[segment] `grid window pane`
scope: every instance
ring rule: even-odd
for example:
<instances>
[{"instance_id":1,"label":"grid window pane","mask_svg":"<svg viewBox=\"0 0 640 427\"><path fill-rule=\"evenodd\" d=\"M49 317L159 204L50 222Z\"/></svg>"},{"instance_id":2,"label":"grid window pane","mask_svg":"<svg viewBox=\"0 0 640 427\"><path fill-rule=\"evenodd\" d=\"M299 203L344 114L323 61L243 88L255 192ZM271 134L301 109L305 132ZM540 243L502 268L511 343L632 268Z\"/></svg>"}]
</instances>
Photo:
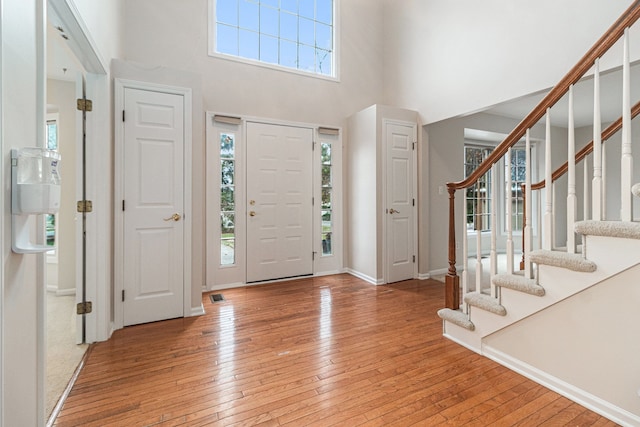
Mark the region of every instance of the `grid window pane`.
<instances>
[{"instance_id":1,"label":"grid window pane","mask_svg":"<svg viewBox=\"0 0 640 427\"><path fill-rule=\"evenodd\" d=\"M239 56L250 59L259 60L259 48L260 44L259 37L259 33L251 31L241 29L239 32Z\"/></svg>"},{"instance_id":2,"label":"grid window pane","mask_svg":"<svg viewBox=\"0 0 640 427\"><path fill-rule=\"evenodd\" d=\"M329 76L334 74L334 49L333 0L216 0L216 52L283 66L308 72Z\"/></svg>"},{"instance_id":3,"label":"grid window pane","mask_svg":"<svg viewBox=\"0 0 640 427\"><path fill-rule=\"evenodd\" d=\"M467 205L466 208L467 230L471 231L476 230L484 231L490 229L491 207L491 184L490 173L487 173L478 180L478 182L466 190ZM473 173L486 157L492 152L492 148L486 147L465 146L465 163L464 168L466 177Z\"/></svg>"},{"instance_id":4,"label":"grid window pane","mask_svg":"<svg viewBox=\"0 0 640 427\"><path fill-rule=\"evenodd\" d=\"M315 17L315 9L314 5L315 1L313 0L299 0L299 12L300 16L306 17L312 19L316 18Z\"/></svg>"},{"instance_id":5,"label":"grid window pane","mask_svg":"<svg viewBox=\"0 0 640 427\"><path fill-rule=\"evenodd\" d=\"M321 74L326 75L331 75L332 71L331 56L330 52L322 49L316 49L316 71Z\"/></svg>"},{"instance_id":6,"label":"grid window pane","mask_svg":"<svg viewBox=\"0 0 640 427\"><path fill-rule=\"evenodd\" d=\"M235 135L231 133L220 133L220 180L218 183L220 190L220 228L221 250L220 261L221 265L231 265L235 264L235 183L236 179L235 172Z\"/></svg>"},{"instance_id":7,"label":"grid window pane","mask_svg":"<svg viewBox=\"0 0 640 427\"><path fill-rule=\"evenodd\" d=\"M316 20L331 25L333 21L333 1L317 1L316 4Z\"/></svg>"},{"instance_id":8,"label":"grid window pane","mask_svg":"<svg viewBox=\"0 0 640 427\"><path fill-rule=\"evenodd\" d=\"M216 5L216 18L218 22L223 23L234 26L237 26L238 22L238 0L227 0L229 1L217 2Z\"/></svg>"},{"instance_id":9,"label":"grid window pane","mask_svg":"<svg viewBox=\"0 0 640 427\"><path fill-rule=\"evenodd\" d=\"M279 30L280 34L280 38L292 41L297 43L298 27L298 20L297 15L282 11L280 13L280 26Z\"/></svg>"},{"instance_id":10,"label":"grid window pane","mask_svg":"<svg viewBox=\"0 0 640 427\"><path fill-rule=\"evenodd\" d=\"M242 28L257 32L259 31L259 22L260 24L259 16L259 7L257 3L252 2L245 0L241 0L239 12L239 26ZM219 4L220 0L218 0Z\"/></svg>"},{"instance_id":11,"label":"grid window pane","mask_svg":"<svg viewBox=\"0 0 640 427\"><path fill-rule=\"evenodd\" d=\"M299 57L298 69L305 70L311 72L315 72L315 49L312 47L303 45L299 45L299 49L298 53Z\"/></svg>"},{"instance_id":12,"label":"grid window pane","mask_svg":"<svg viewBox=\"0 0 640 427\"><path fill-rule=\"evenodd\" d=\"M273 63L278 63L278 40L277 38L265 35L260 35L260 59L262 62Z\"/></svg>"},{"instance_id":13,"label":"grid window pane","mask_svg":"<svg viewBox=\"0 0 640 427\"><path fill-rule=\"evenodd\" d=\"M333 255L331 241L333 232L332 211L332 189L331 185L332 181L331 152L331 144L324 143L320 143L321 153L320 159L321 163L322 195L321 206L321 225L322 247L322 256Z\"/></svg>"},{"instance_id":14,"label":"grid window pane","mask_svg":"<svg viewBox=\"0 0 640 427\"><path fill-rule=\"evenodd\" d=\"M296 68L297 64L297 45L296 43L280 39L280 49L279 64L288 67L292 68Z\"/></svg>"},{"instance_id":15,"label":"grid window pane","mask_svg":"<svg viewBox=\"0 0 640 427\"><path fill-rule=\"evenodd\" d=\"M260 33L263 34L275 36L278 36L279 32L279 21L278 10L271 7L261 5L260 10Z\"/></svg>"},{"instance_id":16,"label":"grid window pane","mask_svg":"<svg viewBox=\"0 0 640 427\"><path fill-rule=\"evenodd\" d=\"M299 13L298 12L298 0L281 0L281 10L292 12L295 14Z\"/></svg>"}]
</instances>

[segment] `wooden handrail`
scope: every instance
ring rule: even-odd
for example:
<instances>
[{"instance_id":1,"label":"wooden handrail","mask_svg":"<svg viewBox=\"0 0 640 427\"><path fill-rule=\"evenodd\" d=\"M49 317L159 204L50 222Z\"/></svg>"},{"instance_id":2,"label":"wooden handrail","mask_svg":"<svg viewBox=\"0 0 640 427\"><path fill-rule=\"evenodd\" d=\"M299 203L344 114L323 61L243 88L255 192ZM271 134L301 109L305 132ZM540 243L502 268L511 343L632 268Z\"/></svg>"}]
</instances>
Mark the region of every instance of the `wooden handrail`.
<instances>
[{"instance_id":1,"label":"wooden handrail","mask_svg":"<svg viewBox=\"0 0 640 427\"><path fill-rule=\"evenodd\" d=\"M634 24L640 17L640 0L636 0L563 78L517 126L505 139L480 165L471 175L462 181L447 183L447 187L457 189L468 188L489 171L492 165L498 161L506 154L507 150L518 142L524 135L527 129L532 128L543 117L547 110L557 103L566 93L570 86L578 82L593 65L596 59L600 57L610 49L624 34L624 30Z\"/></svg>"},{"instance_id":2,"label":"wooden handrail","mask_svg":"<svg viewBox=\"0 0 640 427\"><path fill-rule=\"evenodd\" d=\"M571 86L578 82L593 65L597 59L604 55L624 34L626 28L631 27L640 17L640 0L635 0L616 21L579 61L518 125L514 129L479 166L471 175L462 181L447 183L450 204L449 213L449 236L448 240L449 266L445 281L445 307L458 310L460 301L459 278L456 271L455 228L455 190L467 188L476 183L496 163L505 155L507 151L523 137L527 130L536 125L549 109L559 101L568 91Z\"/></svg>"},{"instance_id":3,"label":"wooden handrail","mask_svg":"<svg viewBox=\"0 0 640 427\"><path fill-rule=\"evenodd\" d=\"M602 132L601 137L603 143L610 139L610 138L622 128L622 117L614 122ZM575 162L576 164L583 160L587 156L593 152L593 140L587 144L581 150L576 153ZM554 182L562 176L568 171L568 162L565 163L552 173L552 182ZM631 118L633 119L640 114L640 101L634 105L631 110ZM545 179L535 184L532 184L531 189L534 190L539 190L545 187Z\"/></svg>"}]
</instances>

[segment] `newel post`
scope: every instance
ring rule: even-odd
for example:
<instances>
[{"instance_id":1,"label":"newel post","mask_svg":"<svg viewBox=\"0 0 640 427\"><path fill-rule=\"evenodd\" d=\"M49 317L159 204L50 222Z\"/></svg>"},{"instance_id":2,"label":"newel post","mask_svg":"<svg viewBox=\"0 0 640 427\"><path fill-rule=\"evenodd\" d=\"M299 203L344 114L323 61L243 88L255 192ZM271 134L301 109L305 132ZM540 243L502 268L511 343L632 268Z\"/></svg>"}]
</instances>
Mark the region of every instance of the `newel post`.
<instances>
[{"instance_id":1,"label":"newel post","mask_svg":"<svg viewBox=\"0 0 640 427\"><path fill-rule=\"evenodd\" d=\"M457 310L460 306L460 298L459 277L456 271L456 248L455 225L455 187L448 187L449 199L449 232L448 251L449 265L448 272L445 279L445 307L450 309Z\"/></svg>"}]
</instances>

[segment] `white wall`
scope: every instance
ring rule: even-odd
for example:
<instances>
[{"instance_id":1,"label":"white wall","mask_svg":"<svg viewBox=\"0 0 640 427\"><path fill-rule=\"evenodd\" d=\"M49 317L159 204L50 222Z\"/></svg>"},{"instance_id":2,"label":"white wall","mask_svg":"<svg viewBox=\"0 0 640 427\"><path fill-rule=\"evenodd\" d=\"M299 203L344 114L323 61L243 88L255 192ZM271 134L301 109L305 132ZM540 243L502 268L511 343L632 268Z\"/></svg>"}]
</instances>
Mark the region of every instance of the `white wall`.
<instances>
[{"instance_id":1,"label":"white wall","mask_svg":"<svg viewBox=\"0 0 640 427\"><path fill-rule=\"evenodd\" d=\"M385 56L385 103L419 111L424 122L429 123L480 110L493 105L554 86L632 2L628 0L567 0L563 1L549 0L532 1L490 0L485 1L463 0L452 2L448 0L384 0L385 30L384 48ZM635 30L632 58L638 58L640 54L637 32ZM611 62L621 62L616 58L611 58Z\"/></svg>"},{"instance_id":2,"label":"white wall","mask_svg":"<svg viewBox=\"0 0 640 427\"><path fill-rule=\"evenodd\" d=\"M38 132L44 133L45 93L38 88L44 88L44 65L45 1L27 2L20 0L0 0L1 77L0 96L1 125L0 138L3 168L1 177L3 193L1 200L2 210L2 282L0 306L0 371L2 386L0 390L0 424L6 426L35 426L44 425L44 396L43 389L44 367L44 276L37 273L37 259L43 260L43 255L20 255L11 253L10 177L10 149L36 145ZM100 14L94 16L94 22L102 20L103 26L91 32L100 42L103 58L116 53L117 49L105 47L108 39L117 47L121 36L113 31L116 20L108 17L117 16L118 2L102 2L100 6ZM97 7L94 2L84 1L86 14L92 5ZM39 73L37 66L38 60L43 65Z\"/></svg>"},{"instance_id":3,"label":"white wall","mask_svg":"<svg viewBox=\"0 0 640 427\"><path fill-rule=\"evenodd\" d=\"M67 0L70 4L75 6L90 33L90 37L95 43L99 53L103 60L103 63L108 64L111 58L120 58L123 54L124 39L122 35L124 31L124 21L123 16L125 0L119 0L100 1L90 0Z\"/></svg>"},{"instance_id":4,"label":"white wall","mask_svg":"<svg viewBox=\"0 0 640 427\"><path fill-rule=\"evenodd\" d=\"M192 92L192 154L192 219L192 262L190 266L192 270L191 299L191 308L196 309L201 308L202 290L205 283L204 277L205 247L206 240L204 231L205 205L205 171L204 116L202 105L201 79L199 75L186 71L176 70L164 67L146 67L120 60L114 59L111 64L112 77L186 88L190 88Z\"/></svg>"},{"instance_id":5,"label":"white wall","mask_svg":"<svg viewBox=\"0 0 640 427\"><path fill-rule=\"evenodd\" d=\"M424 126L424 133L429 149L422 152L421 162L425 165L428 184L422 191L421 208L427 210L428 224L428 233L420 235L432 244L428 259L420 261L426 265L426 270L435 274L442 274L442 270L448 268L448 237L449 197L446 186L447 182L456 182L464 179L464 129L467 128L505 134L510 133L519 121L483 113L478 113L469 116L450 119ZM552 150L553 148L552 166L554 170L566 161L567 129L552 127ZM457 218L456 239L459 243L456 258L458 264L462 264L463 198L463 191L457 191L455 209ZM532 139L544 140L544 128L538 125L531 132ZM537 153L539 164L544 167L544 143L539 143ZM538 177L543 178L544 170L541 166L538 171ZM559 233L564 232L560 223Z\"/></svg>"},{"instance_id":6,"label":"white wall","mask_svg":"<svg viewBox=\"0 0 640 427\"><path fill-rule=\"evenodd\" d=\"M378 198L377 155L378 146L377 117L377 106L372 106L351 116L348 121L348 139L346 161L346 211L347 249L346 266L373 281L382 280L382 274L378 275L377 255L378 249L378 235L382 233L377 224Z\"/></svg>"},{"instance_id":7,"label":"white wall","mask_svg":"<svg viewBox=\"0 0 640 427\"><path fill-rule=\"evenodd\" d=\"M3 268L2 305L0 309L2 333L1 373L2 377L1 424L5 426L41 426L44 415L37 404L39 397L38 376L42 374L41 360L37 357L39 348L38 329L41 313L39 303L43 290L38 291L40 285L36 279L36 255L19 255L11 252L11 187L10 149L36 145L36 128L45 124L36 123L36 59L38 55L36 48L37 11L35 2L25 2L21 0L2 0L0 34L2 51L0 77L2 81L0 89L2 106L1 124L3 209L2 214L2 260Z\"/></svg>"},{"instance_id":8,"label":"white wall","mask_svg":"<svg viewBox=\"0 0 640 427\"><path fill-rule=\"evenodd\" d=\"M382 13L381 0L344 0L340 2L340 82L325 80L208 56L207 31L208 0L130 0L125 3L125 59L151 65L187 70L201 75L205 110L286 120L340 126L348 116L380 100L382 93Z\"/></svg>"},{"instance_id":9,"label":"white wall","mask_svg":"<svg viewBox=\"0 0 640 427\"><path fill-rule=\"evenodd\" d=\"M499 351L547 374L573 386L572 393L583 390L640 417L640 398L637 393L640 386L640 365L637 361L640 350L640 341L634 338L640 334L640 325L637 307L640 300L640 289L637 285L640 266L636 266L589 289L488 337L483 341L483 345Z\"/></svg>"}]
</instances>

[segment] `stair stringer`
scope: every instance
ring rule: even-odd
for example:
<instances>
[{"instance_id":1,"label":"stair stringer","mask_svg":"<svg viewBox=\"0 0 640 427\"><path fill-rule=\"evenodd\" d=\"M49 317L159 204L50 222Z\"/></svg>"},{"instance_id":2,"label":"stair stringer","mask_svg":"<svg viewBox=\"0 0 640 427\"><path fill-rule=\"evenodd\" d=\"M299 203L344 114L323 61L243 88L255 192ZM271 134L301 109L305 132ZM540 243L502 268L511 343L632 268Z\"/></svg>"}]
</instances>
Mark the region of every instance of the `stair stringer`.
<instances>
[{"instance_id":1,"label":"stair stringer","mask_svg":"<svg viewBox=\"0 0 640 427\"><path fill-rule=\"evenodd\" d=\"M504 288L501 289L501 302L507 311L506 316L500 316L474 307L470 307L470 319L476 329L471 331L443 320L443 335L448 338L482 355L482 339L552 305L601 282L635 265L640 264L640 240L598 236L587 236L586 254L588 259L596 263L597 267L595 272L577 272L554 266L540 265L538 271L538 282L546 291L545 296L539 297Z\"/></svg>"}]
</instances>

